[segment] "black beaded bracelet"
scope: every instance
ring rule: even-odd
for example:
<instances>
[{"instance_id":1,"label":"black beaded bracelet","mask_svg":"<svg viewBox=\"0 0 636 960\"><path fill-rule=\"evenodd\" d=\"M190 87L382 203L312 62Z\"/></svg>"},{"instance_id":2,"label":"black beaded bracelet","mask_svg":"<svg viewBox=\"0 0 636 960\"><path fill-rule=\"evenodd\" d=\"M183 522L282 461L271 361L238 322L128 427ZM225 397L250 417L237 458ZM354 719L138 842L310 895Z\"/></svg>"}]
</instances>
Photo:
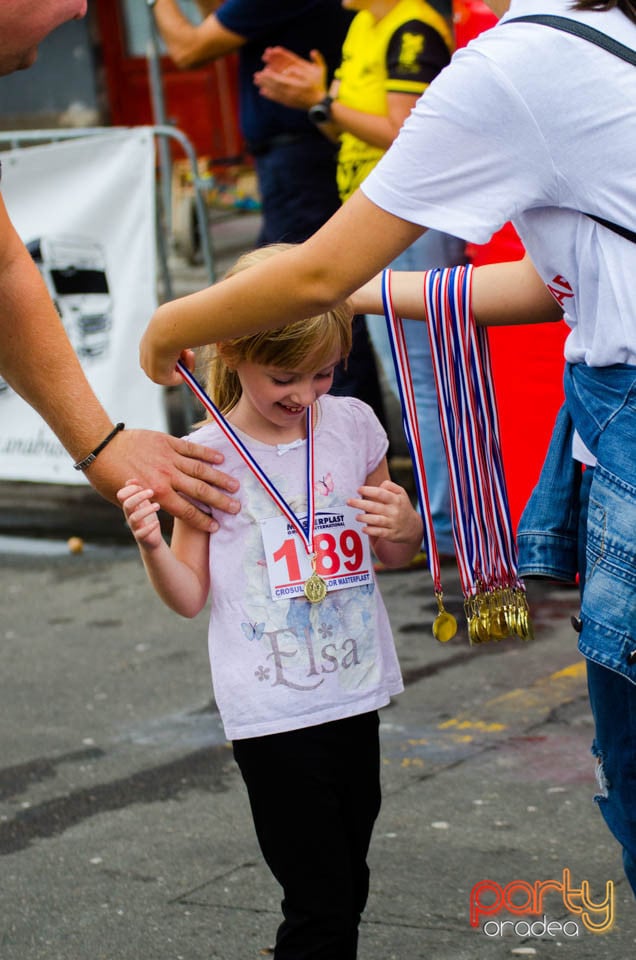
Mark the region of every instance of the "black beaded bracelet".
<instances>
[{"instance_id":1,"label":"black beaded bracelet","mask_svg":"<svg viewBox=\"0 0 636 960\"><path fill-rule=\"evenodd\" d=\"M119 422L103 441L89 454L83 460L74 463L74 469L81 471L85 471L95 460L99 454L116 435L119 432L126 428L124 422Z\"/></svg>"}]
</instances>

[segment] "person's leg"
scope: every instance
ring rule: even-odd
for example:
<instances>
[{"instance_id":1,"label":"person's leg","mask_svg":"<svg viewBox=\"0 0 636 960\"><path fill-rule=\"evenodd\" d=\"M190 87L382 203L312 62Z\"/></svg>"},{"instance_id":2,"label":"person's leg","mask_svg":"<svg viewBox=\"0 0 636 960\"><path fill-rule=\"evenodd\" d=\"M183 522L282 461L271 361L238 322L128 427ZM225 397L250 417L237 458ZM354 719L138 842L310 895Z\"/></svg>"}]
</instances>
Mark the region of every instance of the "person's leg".
<instances>
[{"instance_id":1,"label":"person's leg","mask_svg":"<svg viewBox=\"0 0 636 960\"><path fill-rule=\"evenodd\" d=\"M248 790L257 835L265 860L283 889L283 921L277 933L275 960L355 960L358 926L368 893L368 873L366 855L374 822L379 808L379 752L376 713L262 738L234 741L234 752Z\"/></svg>"},{"instance_id":2,"label":"person's leg","mask_svg":"<svg viewBox=\"0 0 636 960\"><path fill-rule=\"evenodd\" d=\"M377 712L350 719L348 723L347 735L350 745L341 755L342 807L352 872L353 907L350 942L342 956L356 958L359 923L367 901L369 890L369 871L367 863L367 856L373 830L381 805L379 721Z\"/></svg>"},{"instance_id":3,"label":"person's leg","mask_svg":"<svg viewBox=\"0 0 636 960\"><path fill-rule=\"evenodd\" d=\"M340 206L336 182L336 148L319 134L275 147L254 159L261 198L263 220L257 246L278 242L298 243L305 240L319 229Z\"/></svg>"},{"instance_id":4,"label":"person's leg","mask_svg":"<svg viewBox=\"0 0 636 960\"><path fill-rule=\"evenodd\" d=\"M623 848L623 860L625 872L633 890L636 895L636 686L623 676L588 659L587 666L589 696L595 723L595 737L592 750L597 759L597 778L599 785L599 792L595 798L609 828Z\"/></svg>"},{"instance_id":5,"label":"person's leg","mask_svg":"<svg viewBox=\"0 0 636 960\"><path fill-rule=\"evenodd\" d=\"M608 827L622 847L624 869L633 891L636 895L636 685L624 676L587 657L586 661L589 698L595 725L595 735L591 750L597 761L596 772L599 790L595 798ZM589 558L594 563L597 558L595 553L589 554L587 549L590 497L596 469L588 466L583 473L579 494L579 585L581 593L585 596ZM600 509L596 499L592 505L595 512Z\"/></svg>"}]
</instances>

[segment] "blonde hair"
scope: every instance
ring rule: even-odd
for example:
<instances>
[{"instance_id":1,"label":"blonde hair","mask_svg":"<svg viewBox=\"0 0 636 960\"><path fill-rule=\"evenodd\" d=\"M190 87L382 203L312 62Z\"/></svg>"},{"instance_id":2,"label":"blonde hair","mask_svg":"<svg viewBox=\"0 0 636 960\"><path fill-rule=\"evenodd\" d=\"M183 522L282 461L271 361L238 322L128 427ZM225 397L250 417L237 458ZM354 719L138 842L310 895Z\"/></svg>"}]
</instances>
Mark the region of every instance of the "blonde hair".
<instances>
[{"instance_id":1,"label":"blonde hair","mask_svg":"<svg viewBox=\"0 0 636 960\"><path fill-rule=\"evenodd\" d=\"M243 391L235 367L244 360L264 365L302 372L312 369L318 369L338 355L340 359L346 358L351 348L352 333L351 329L352 309L346 301L326 313L271 330L210 345L200 353L205 366L204 381L208 392L223 414L227 413L236 405ZM294 246L280 243L258 248L243 255L227 273L229 277Z\"/></svg>"}]
</instances>

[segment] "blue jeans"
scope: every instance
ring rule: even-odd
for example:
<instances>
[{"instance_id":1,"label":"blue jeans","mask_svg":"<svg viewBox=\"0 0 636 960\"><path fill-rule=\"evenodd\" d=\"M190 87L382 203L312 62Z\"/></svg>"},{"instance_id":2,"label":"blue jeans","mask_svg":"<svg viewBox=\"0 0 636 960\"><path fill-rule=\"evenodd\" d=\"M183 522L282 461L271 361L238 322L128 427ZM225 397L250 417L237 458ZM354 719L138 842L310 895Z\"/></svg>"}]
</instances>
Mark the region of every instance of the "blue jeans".
<instances>
[{"instance_id":1,"label":"blue jeans","mask_svg":"<svg viewBox=\"0 0 636 960\"><path fill-rule=\"evenodd\" d=\"M589 499L587 510L584 581L581 610L582 629L579 639L579 648L585 657L623 675L636 696L636 551L635 547L636 515L636 479L634 465L636 426L636 367L620 366L594 369L578 364L567 366L564 381L567 407L583 441L597 460L589 485Z\"/></svg>"},{"instance_id":2,"label":"blue jeans","mask_svg":"<svg viewBox=\"0 0 636 960\"><path fill-rule=\"evenodd\" d=\"M598 460L596 468L586 470L581 488L581 517L588 521L580 526L585 540L580 576L582 594L580 650L586 656L589 696L595 723L595 737L592 750L597 759L599 790L596 800L609 828L623 848L624 870L636 895L636 493L634 462L636 427L636 368L626 366L595 370L579 365L566 369L566 397L581 437Z\"/></svg>"},{"instance_id":3,"label":"blue jeans","mask_svg":"<svg viewBox=\"0 0 636 960\"><path fill-rule=\"evenodd\" d=\"M567 364L564 379L566 404L559 414L542 474L520 521L518 535L520 573L572 580L578 566L581 601L579 648L586 659L590 702L595 723L595 737L591 752L597 757L598 804L609 828L622 846L625 873L636 894L636 553L634 542L636 527L636 495L634 460L636 429L636 367L621 365L603 368ZM572 459L572 434L574 426L598 462L581 473Z\"/></svg>"},{"instance_id":4,"label":"blue jeans","mask_svg":"<svg viewBox=\"0 0 636 960\"><path fill-rule=\"evenodd\" d=\"M584 566L584 538L585 528L582 524L580 487L582 483L581 464L572 458L574 424L565 403L558 413L539 481L521 516L517 529L518 567L520 576L535 576L573 582Z\"/></svg>"},{"instance_id":5,"label":"blue jeans","mask_svg":"<svg viewBox=\"0 0 636 960\"><path fill-rule=\"evenodd\" d=\"M620 674L587 659L587 672L589 696L595 723L595 738L591 749L597 760L597 777L600 791L595 798L607 825L622 847L624 870L635 895L636 893L636 687Z\"/></svg>"},{"instance_id":6,"label":"blue jeans","mask_svg":"<svg viewBox=\"0 0 636 960\"><path fill-rule=\"evenodd\" d=\"M448 470L440 427L438 401L426 327L421 321L405 319L404 328L418 418L429 499L436 540L440 553L453 555L454 551ZM466 263L464 241L437 231L429 230L390 264L392 270L419 271L437 267L451 266ZM384 317L368 316L367 323L370 337L390 388L399 397L397 381Z\"/></svg>"}]
</instances>

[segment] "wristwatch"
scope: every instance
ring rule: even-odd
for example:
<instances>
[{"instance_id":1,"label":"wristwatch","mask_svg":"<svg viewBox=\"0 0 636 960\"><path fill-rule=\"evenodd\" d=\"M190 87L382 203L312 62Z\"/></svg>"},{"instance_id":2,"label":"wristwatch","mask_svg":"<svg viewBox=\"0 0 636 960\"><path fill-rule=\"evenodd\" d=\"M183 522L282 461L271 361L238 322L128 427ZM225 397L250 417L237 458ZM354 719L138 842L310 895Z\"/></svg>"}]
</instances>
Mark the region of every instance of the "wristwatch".
<instances>
[{"instance_id":1,"label":"wristwatch","mask_svg":"<svg viewBox=\"0 0 636 960\"><path fill-rule=\"evenodd\" d=\"M332 96L328 95L308 109L308 116L311 121L316 124L323 124L329 122L332 118L331 106L334 99Z\"/></svg>"}]
</instances>

